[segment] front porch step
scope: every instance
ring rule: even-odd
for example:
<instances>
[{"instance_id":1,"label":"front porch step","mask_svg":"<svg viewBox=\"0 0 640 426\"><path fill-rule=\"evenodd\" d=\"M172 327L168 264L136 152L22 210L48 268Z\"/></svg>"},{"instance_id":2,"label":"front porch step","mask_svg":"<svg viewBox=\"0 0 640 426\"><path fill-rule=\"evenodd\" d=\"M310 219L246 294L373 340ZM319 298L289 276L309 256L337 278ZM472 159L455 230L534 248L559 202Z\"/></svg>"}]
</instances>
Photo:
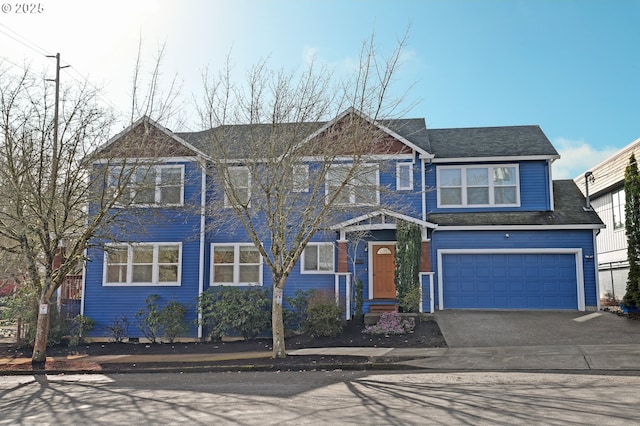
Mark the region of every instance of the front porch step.
<instances>
[{"instance_id":1,"label":"front porch step","mask_svg":"<svg viewBox=\"0 0 640 426\"><path fill-rule=\"evenodd\" d=\"M397 304L370 304L369 307L369 313L375 313L394 312L398 312L398 308Z\"/></svg>"}]
</instances>

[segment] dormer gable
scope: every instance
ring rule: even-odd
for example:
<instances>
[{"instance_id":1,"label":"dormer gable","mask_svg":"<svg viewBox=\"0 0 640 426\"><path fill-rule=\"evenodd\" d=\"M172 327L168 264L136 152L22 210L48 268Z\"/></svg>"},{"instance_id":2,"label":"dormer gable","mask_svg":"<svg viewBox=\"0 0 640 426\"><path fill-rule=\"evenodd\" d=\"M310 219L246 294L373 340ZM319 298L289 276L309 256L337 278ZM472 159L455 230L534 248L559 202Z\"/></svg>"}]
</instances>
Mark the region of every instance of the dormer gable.
<instances>
[{"instance_id":1,"label":"dormer gable","mask_svg":"<svg viewBox=\"0 0 640 426\"><path fill-rule=\"evenodd\" d=\"M160 125L148 117L144 116L113 137L95 152L93 157L98 159L109 158L171 158L194 157L205 157L203 153L170 130Z\"/></svg>"},{"instance_id":2,"label":"dormer gable","mask_svg":"<svg viewBox=\"0 0 640 426\"><path fill-rule=\"evenodd\" d=\"M349 108L332 120L324 124L317 130L311 134L303 141L302 145L314 145L321 147L328 143L332 144L332 154L349 156L357 153L362 147L358 145L359 141L367 145L363 149L370 155L392 155L413 154L417 152L424 158L430 158L434 157L422 146L413 142L401 133L418 133L416 129L420 130L424 129L422 136L428 141L424 124L416 126L415 120L395 120L377 121L372 119L354 108ZM334 143L342 144L336 147ZM410 123L412 126L409 132ZM343 135L348 135L347 139ZM422 145L426 144L422 140ZM349 143L351 139L353 143Z\"/></svg>"}]
</instances>

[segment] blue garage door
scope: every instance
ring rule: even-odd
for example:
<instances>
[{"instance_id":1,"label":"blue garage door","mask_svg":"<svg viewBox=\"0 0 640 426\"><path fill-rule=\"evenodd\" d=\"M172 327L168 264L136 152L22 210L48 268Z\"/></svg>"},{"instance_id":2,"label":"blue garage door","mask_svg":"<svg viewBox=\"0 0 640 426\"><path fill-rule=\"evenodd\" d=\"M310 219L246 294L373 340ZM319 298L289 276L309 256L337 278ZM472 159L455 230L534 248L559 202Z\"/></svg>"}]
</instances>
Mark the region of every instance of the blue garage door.
<instances>
[{"instance_id":1,"label":"blue garage door","mask_svg":"<svg viewBox=\"0 0 640 426\"><path fill-rule=\"evenodd\" d=\"M445 309L578 309L575 255L571 254L528 254L446 254L442 255L443 281L443 304Z\"/></svg>"}]
</instances>

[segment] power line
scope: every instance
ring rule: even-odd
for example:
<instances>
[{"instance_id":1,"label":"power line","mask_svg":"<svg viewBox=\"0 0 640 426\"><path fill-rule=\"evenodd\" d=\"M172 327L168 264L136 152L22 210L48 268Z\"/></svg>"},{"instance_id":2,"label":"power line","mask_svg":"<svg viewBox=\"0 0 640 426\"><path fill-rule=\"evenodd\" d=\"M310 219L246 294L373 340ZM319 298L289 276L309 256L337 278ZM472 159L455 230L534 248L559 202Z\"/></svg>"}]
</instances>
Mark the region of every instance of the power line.
<instances>
[{"instance_id":1,"label":"power line","mask_svg":"<svg viewBox=\"0 0 640 426\"><path fill-rule=\"evenodd\" d=\"M125 117L128 115L126 114L105 96L102 90L97 88L87 77L82 76L76 68L68 62L64 61L64 66L61 68L70 67L70 70L77 76L69 75L73 80L80 84L86 84L97 93L97 96L107 105L119 114ZM0 33L1 33L24 46L38 54L44 56L49 56L48 51L36 43L21 35L4 24L0 23L1 26L13 34L10 34L0 28ZM16 64L8 59L3 57L9 63L28 72L29 70L22 66Z\"/></svg>"},{"instance_id":2,"label":"power line","mask_svg":"<svg viewBox=\"0 0 640 426\"><path fill-rule=\"evenodd\" d=\"M5 25L0 22L0 27L2 27L14 34L14 36L1 29L0 28L0 32L10 38L28 48L32 50L40 55L46 56L48 51L35 43L31 41ZM19 37L20 39L16 38Z\"/></svg>"}]
</instances>

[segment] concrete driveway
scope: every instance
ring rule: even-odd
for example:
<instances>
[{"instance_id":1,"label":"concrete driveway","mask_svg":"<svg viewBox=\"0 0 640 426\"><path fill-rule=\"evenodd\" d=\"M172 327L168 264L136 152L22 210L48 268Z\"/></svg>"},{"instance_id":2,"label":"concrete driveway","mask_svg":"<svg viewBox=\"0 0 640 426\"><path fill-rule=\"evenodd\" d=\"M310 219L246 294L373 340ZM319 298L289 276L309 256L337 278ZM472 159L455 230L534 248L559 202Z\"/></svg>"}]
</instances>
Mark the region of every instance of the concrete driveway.
<instances>
[{"instance_id":1,"label":"concrete driveway","mask_svg":"<svg viewBox=\"0 0 640 426\"><path fill-rule=\"evenodd\" d=\"M450 348L477 347L524 346L626 344L640 344L640 321L627 319L608 312L548 311L487 311L465 310L445 310L435 312L435 318L447 343Z\"/></svg>"}]
</instances>

